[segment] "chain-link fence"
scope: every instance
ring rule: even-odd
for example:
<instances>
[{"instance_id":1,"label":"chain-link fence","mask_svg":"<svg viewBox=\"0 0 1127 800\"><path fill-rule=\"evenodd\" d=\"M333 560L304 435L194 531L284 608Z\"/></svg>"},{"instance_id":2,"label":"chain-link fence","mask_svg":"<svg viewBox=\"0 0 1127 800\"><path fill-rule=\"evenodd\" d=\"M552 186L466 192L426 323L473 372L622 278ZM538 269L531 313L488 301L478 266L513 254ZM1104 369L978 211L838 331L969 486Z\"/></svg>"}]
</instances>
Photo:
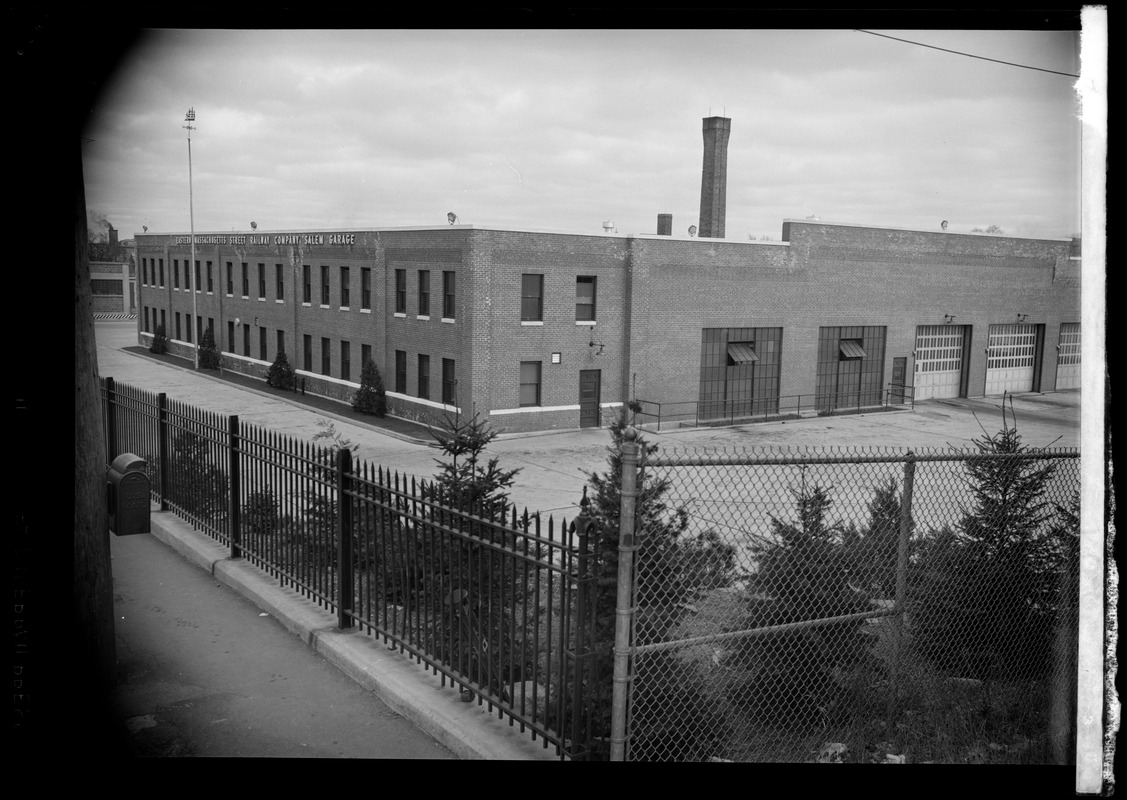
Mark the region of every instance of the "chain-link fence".
<instances>
[{"instance_id":1,"label":"chain-link fence","mask_svg":"<svg viewBox=\"0 0 1127 800\"><path fill-rule=\"evenodd\" d=\"M983 439L976 451L670 452L645 459L639 476L629 692L624 751L629 760L1057 763L1071 759L1076 669L1080 473L1078 451L1024 449L1013 430Z\"/></svg>"}]
</instances>

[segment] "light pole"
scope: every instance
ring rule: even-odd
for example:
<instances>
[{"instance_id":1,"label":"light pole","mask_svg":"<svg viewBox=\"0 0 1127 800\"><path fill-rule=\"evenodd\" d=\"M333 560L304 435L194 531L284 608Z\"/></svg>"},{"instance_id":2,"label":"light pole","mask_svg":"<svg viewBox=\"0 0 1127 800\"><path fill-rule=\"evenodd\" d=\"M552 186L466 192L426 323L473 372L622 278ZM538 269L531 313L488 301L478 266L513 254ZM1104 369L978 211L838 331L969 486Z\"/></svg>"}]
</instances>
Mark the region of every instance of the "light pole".
<instances>
[{"instance_id":1,"label":"light pole","mask_svg":"<svg viewBox=\"0 0 1127 800\"><path fill-rule=\"evenodd\" d=\"M192 292L192 298L193 318L190 323L189 328L195 327L195 369L199 371L200 338L201 332L197 323L197 306L198 280L194 280L196 267L194 231L194 217L192 183L191 133L194 128L195 114L193 106L187 112L185 119L187 123L184 127L188 132L189 189L191 256L188 282Z\"/></svg>"}]
</instances>

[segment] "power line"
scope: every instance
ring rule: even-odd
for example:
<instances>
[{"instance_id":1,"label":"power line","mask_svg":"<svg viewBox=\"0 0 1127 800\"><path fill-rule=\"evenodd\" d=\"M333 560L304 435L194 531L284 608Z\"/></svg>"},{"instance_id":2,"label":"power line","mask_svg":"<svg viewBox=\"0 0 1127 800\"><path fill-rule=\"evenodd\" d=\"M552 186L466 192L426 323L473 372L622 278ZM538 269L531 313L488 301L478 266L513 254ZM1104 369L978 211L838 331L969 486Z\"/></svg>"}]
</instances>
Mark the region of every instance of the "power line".
<instances>
[{"instance_id":1,"label":"power line","mask_svg":"<svg viewBox=\"0 0 1127 800\"><path fill-rule=\"evenodd\" d=\"M858 29L854 29L855 31L898 41L922 47L939 50L945 52L1016 67L1072 77L1079 78L1079 75L1070 73L1057 71L999 60L925 44L883 34L876 33L872 31Z\"/></svg>"}]
</instances>

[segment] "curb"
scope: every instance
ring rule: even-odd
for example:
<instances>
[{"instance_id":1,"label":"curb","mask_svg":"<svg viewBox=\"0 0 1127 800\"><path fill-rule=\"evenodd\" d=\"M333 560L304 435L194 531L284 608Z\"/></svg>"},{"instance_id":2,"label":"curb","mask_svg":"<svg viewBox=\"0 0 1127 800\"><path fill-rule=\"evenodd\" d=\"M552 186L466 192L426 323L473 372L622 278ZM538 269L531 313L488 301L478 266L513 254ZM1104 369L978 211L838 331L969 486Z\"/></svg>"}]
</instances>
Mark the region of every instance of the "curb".
<instances>
[{"instance_id":1,"label":"curb","mask_svg":"<svg viewBox=\"0 0 1127 800\"><path fill-rule=\"evenodd\" d=\"M382 643L376 635L336 629L336 615L294 591L281 586L266 573L242 559L231 559L227 547L211 540L171 513L154 510L151 515L151 530L153 536L233 590L246 597L337 668L463 760L561 761L543 739L532 740L530 734L500 718L483 703L461 703L458 692L450 685L443 686L435 674L389 644Z\"/></svg>"}]
</instances>

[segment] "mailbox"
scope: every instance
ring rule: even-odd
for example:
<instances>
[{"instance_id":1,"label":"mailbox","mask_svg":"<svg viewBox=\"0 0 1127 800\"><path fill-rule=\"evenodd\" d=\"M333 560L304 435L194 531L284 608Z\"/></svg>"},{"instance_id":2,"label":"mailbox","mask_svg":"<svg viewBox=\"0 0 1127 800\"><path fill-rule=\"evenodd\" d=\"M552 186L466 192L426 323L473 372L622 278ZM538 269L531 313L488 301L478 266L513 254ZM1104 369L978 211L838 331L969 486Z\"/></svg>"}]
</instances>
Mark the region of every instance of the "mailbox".
<instances>
[{"instance_id":1,"label":"mailbox","mask_svg":"<svg viewBox=\"0 0 1127 800\"><path fill-rule=\"evenodd\" d=\"M146 462L134 454L122 454L115 459L107 470L107 493L110 531L120 536L151 532L150 517L150 481L145 470Z\"/></svg>"}]
</instances>

